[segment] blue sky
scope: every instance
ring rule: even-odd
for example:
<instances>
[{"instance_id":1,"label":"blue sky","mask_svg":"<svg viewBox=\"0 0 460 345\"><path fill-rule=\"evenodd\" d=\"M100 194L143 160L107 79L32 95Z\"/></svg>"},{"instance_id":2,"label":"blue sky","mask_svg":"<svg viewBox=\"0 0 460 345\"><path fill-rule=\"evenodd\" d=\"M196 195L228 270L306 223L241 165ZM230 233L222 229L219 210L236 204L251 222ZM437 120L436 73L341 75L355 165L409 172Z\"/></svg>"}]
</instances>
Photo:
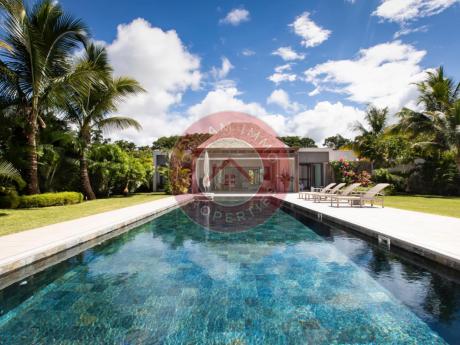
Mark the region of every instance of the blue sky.
<instances>
[{"instance_id":1,"label":"blue sky","mask_svg":"<svg viewBox=\"0 0 460 345\"><path fill-rule=\"evenodd\" d=\"M459 0L389 0L267 1L163 1L141 0L126 1L92 0L59 0L63 7L89 24L94 39L106 44L117 74L130 74L144 85L149 93L131 98L120 108L120 112L134 117L142 122L144 129L141 133L127 132L118 135L146 145L158 136L180 133L195 120L209 113L222 110L244 111L266 120L279 134L308 135L321 143L325 136L339 133L350 136L349 123L361 119L367 103L389 107L393 113L403 106L416 107L416 91L412 83L420 80L428 69L443 65L450 76L460 80L460 41L456 37L460 15Z\"/></svg>"}]
</instances>

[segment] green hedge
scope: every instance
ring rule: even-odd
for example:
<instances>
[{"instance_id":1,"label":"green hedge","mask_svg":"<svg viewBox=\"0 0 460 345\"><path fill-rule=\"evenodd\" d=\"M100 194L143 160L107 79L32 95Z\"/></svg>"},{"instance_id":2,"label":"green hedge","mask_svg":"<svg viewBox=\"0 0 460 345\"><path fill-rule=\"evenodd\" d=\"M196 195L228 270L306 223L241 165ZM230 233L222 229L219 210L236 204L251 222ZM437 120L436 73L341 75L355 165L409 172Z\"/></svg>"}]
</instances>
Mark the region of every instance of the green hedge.
<instances>
[{"instance_id":1,"label":"green hedge","mask_svg":"<svg viewBox=\"0 0 460 345\"><path fill-rule=\"evenodd\" d=\"M58 193L48 193L33 195L29 195L20 197L20 201L19 208L29 208L42 207L75 204L83 202L83 195L78 192L60 192Z\"/></svg>"}]
</instances>

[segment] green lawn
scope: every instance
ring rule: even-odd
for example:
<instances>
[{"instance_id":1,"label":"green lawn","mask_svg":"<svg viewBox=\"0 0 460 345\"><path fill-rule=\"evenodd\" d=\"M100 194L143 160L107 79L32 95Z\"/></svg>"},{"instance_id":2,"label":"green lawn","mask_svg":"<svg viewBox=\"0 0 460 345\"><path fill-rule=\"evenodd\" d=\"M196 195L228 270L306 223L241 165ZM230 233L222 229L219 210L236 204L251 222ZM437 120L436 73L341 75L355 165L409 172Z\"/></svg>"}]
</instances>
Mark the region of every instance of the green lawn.
<instances>
[{"instance_id":1,"label":"green lawn","mask_svg":"<svg viewBox=\"0 0 460 345\"><path fill-rule=\"evenodd\" d=\"M18 209L14 210L4 209L0 209L0 236L33 228L60 222L129 206L162 198L166 196L162 193L150 193L148 194L137 194L126 197L116 197L85 202L76 205L60 206L32 209ZM400 195L385 197L385 205L391 207L443 215L460 218L460 197L420 196L413 196Z\"/></svg>"},{"instance_id":2,"label":"green lawn","mask_svg":"<svg viewBox=\"0 0 460 345\"><path fill-rule=\"evenodd\" d=\"M0 236L29 229L65 221L95 214L159 199L167 196L162 193L146 193L144 194L136 194L126 197L122 196L83 202L83 203L74 205L58 206L30 209L0 209Z\"/></svg>"},{"instance_id":3,"label":"green lawn","mask_svg":"<svg viewBox=\"0 0 460 345\"><path fill-rule=\"evenodd\" d=\"M460 218L460 197L425 196L421 195L413 196L398 195L394 196L385 196L385 203L386 206L415 211L430 213L454 217Z\"/></svg>"}]
</instances>

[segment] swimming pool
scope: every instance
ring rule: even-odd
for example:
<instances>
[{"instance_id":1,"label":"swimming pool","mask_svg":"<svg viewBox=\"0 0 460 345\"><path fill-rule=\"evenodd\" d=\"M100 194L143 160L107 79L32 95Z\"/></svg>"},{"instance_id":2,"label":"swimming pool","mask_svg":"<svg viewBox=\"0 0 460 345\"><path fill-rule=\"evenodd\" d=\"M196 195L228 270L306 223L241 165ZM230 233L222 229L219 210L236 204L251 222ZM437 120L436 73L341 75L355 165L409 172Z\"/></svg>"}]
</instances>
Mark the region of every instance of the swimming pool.
<instances>
[{"instance_id":1,"label":"swimming pool","mask_svg":"<svg viewBox=\"0 0 460 345\"><path fill-rule=\"evenodd\" d=\"M418 344L460 343L460 287L455 276L420 267L351 233L306 220L302 222L279 209L266 223L245 232L218 233L206 230L190 220L181 210L177 209L9 287L0 292L0 344L273 344L329 344L333 343Z\"/></svg>"}]
</instances>

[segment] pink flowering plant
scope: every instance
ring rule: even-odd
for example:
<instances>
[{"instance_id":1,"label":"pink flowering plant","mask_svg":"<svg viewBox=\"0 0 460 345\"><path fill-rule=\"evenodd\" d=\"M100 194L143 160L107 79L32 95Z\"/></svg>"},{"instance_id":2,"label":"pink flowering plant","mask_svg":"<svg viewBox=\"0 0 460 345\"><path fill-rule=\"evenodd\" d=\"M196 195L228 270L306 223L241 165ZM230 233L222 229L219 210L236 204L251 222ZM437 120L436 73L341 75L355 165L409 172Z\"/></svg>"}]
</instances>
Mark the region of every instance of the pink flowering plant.
<instances>
[{"instance_id":1,"label":"pink flowering plant","mask_svg":"<svg viewBox=\"0 0 460 345\"><path fill-rule=\"evenodd\" d=\"M346 160L342 158L338 159L340 160L330 162L334 172L335 178L336 181L348 183L352 182L355 176L354 167L355 169L355 163L351 161Z\"/></svg>"},{"instance_id":2,"label":"pink flowering plant","mask_svg":"<svg viewBox=\"0 0 460 345\"><path fill-rule=\"evenodd\" d=\"M371 180L371 175L366 170L358 171L358 166L357 162L351 161L342 158L338 160L330 162L334 173L335 179L337 182L354 183L360 183L364 186L367 186L372 183Z\"/></svg>"}]
</instances>

